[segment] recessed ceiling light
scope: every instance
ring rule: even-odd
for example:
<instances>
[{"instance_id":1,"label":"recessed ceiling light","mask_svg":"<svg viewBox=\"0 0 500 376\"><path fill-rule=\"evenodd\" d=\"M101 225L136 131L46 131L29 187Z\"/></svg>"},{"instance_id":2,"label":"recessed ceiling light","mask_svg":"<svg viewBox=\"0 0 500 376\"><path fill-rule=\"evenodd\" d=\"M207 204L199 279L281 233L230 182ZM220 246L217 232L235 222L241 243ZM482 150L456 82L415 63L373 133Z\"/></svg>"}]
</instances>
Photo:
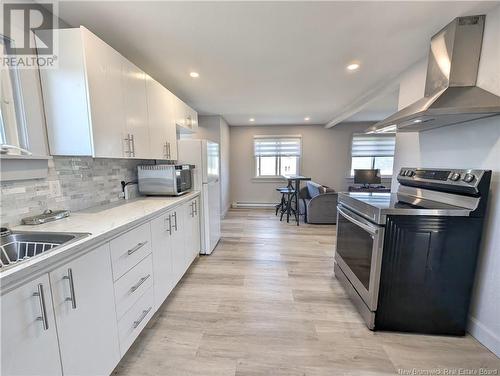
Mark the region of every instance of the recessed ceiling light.
<instances>
[{"instance_id":1,"label":"recessed ceiling light","mask_svg":"<svg viewBox=\"0 0 500 376\"><path fill-rule=\"evenodd\" d=\"M310 119L310 117L305 117L304 119L305 121L309 121Z\"/></svg>"},{"instance_id":2,"label":"recessed ceiling light","mask_svg":"<svg viewBox=\"0 0 500 376\"><path fill-rule=\"evenodd\" d=\"M250 118L249 120L250 122L254 122L256 120L254 118Z\"/></svg>"},{"instance_id":3,"label":"recessed ceiling light","mask_svg":"<svg viewBox=\"0 0 500 376\"><path fill-rule=\"evenodd\" d=\"M190 76L193 78L197 78L199 77L199 73L195 72L190 72Z\"/></svg>"},{"instance_id":4,"label":"recessed ceiling light","mask_svg":"<svg viewBox=\"0 0 500 376\"><path fill-rule=\"evenodd\" d=\"M358 69L359 69L360 65L361 64L355 63L351 63L353 64L349 64L346 68L348 68L346 69L350 71L354 71Z\"/></svg>"}]
</instances>

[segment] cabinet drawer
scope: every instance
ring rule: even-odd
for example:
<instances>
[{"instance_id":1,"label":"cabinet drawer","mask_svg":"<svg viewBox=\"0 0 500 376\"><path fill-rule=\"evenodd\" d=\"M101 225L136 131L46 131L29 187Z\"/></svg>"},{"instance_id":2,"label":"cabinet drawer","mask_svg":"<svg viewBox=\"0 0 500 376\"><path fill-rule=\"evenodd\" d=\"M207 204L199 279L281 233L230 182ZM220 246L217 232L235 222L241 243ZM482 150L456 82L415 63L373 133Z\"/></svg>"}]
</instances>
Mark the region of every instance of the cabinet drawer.
<instances>
[{"instance_id":1,"label":"cabinet drawer","mask_svg":"<svg viewBox=\"0 0 500 376\"><path fill-rule=\"evenodd\" d=\"M114 239L110 243L113 274L113 278L115 281L137 264L146 256L151 253L151 241L150 224L146 223Z\"/></svg>"},{"instance_id":2,"label":"cabinet drawer","mask_svg":"<svg viewBox=\"0 0 500 376\"><path fill-rule=\"evenodd\" d=\"M154 307L154 300L153 289L149 288L138 300L131 309L127 311L119 321L118 326L121 353L122 357L143 329L154 313L153 305Z\"/></svg>"},{"instance_id":3,"label":"cabinet drawer","mask_svg":"<svg viewBox=\"0 0 500 376\"><path fill-rule=\"evenodd\" d=\"M115 283L115 289L116 309L118 321L125 314L144 293L146 291L153 286L153 274L152 255L149 255L125 274L118 280Z\"/></svg>"}]
</instances>

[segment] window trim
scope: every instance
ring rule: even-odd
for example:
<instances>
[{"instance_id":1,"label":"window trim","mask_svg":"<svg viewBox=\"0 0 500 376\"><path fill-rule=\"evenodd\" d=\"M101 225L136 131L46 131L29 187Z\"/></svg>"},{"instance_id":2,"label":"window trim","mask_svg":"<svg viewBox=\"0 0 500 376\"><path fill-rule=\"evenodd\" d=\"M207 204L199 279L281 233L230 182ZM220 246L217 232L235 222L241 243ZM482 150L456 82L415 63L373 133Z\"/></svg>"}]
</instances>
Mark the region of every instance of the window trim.
<instances>
[{"instance_id":1,"label":"window trim","mask_svg":"<svg viewBox=\"0 0 500 376\"><path fill-rule=\"evenodd\" d=\"M252 142L253 144L252 153L254 153L255 147L255 143L256 139L258 139L295 138L299 139L299 144L300 154L298 157L297 172L298 175L302 169L302 151L303 145L302 135L298 134L292 135L283 134L281 135L254 135ZM253 164L252 180L267 182L281 182L286 179L281 175L258 175L257 170L257 156L253 155ZM275 171L281 171L281 156L278 156L276 159Z\"/></svg>"}]
</instances>

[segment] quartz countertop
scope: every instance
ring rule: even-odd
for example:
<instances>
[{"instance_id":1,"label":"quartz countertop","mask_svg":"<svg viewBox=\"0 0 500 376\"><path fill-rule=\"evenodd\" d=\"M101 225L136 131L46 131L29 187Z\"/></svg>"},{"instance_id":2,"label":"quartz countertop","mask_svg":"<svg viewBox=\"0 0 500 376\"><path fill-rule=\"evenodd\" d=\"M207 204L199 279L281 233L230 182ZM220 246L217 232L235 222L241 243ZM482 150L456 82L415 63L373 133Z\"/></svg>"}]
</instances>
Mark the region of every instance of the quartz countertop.
<instances>
[{"instance_id":1,"label":"quartz countertop","mask_svg":"<svg viewBox=\"0 0 500 376\"><path fill-rule=\"evenodd\" d=\"M70 217L39 225L21 225L11 228L15 231L57 232L88 233L89 235L77 241L59 247L53 251L49 251L10 267L0 270L0 285L2 294L17 286L25 280L34 278L61 265L68 259L108 241L119 234L147 221L189 200L199 196L199 192L195 191L178 197L141 197L116 203L93 207L80 211L71 213Z\"/></svg>"}]
</instances>

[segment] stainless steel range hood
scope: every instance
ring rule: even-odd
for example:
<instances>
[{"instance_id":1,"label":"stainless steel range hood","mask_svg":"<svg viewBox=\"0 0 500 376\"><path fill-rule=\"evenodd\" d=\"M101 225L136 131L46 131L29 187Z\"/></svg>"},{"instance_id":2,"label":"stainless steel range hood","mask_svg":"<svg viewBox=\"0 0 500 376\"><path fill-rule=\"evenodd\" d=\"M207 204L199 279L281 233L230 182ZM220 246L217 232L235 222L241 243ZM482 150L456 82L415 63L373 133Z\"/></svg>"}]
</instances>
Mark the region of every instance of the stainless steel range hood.
<instances>
[{"instance_id":1,"label":"stainless steel range hood","mask_svg":"<svg viewBox=\"0 0 500 376\"><path fill-rule=\"evenodd\" d=\"M500 97L476 86L479 63L481 53L485 16L458 17L432 37L427 72L424 98L412 104L373 126L371 131L382 132L393 130L397 127L397 131L422 131L500 114Z\"/></svg>"}]
</instances>

